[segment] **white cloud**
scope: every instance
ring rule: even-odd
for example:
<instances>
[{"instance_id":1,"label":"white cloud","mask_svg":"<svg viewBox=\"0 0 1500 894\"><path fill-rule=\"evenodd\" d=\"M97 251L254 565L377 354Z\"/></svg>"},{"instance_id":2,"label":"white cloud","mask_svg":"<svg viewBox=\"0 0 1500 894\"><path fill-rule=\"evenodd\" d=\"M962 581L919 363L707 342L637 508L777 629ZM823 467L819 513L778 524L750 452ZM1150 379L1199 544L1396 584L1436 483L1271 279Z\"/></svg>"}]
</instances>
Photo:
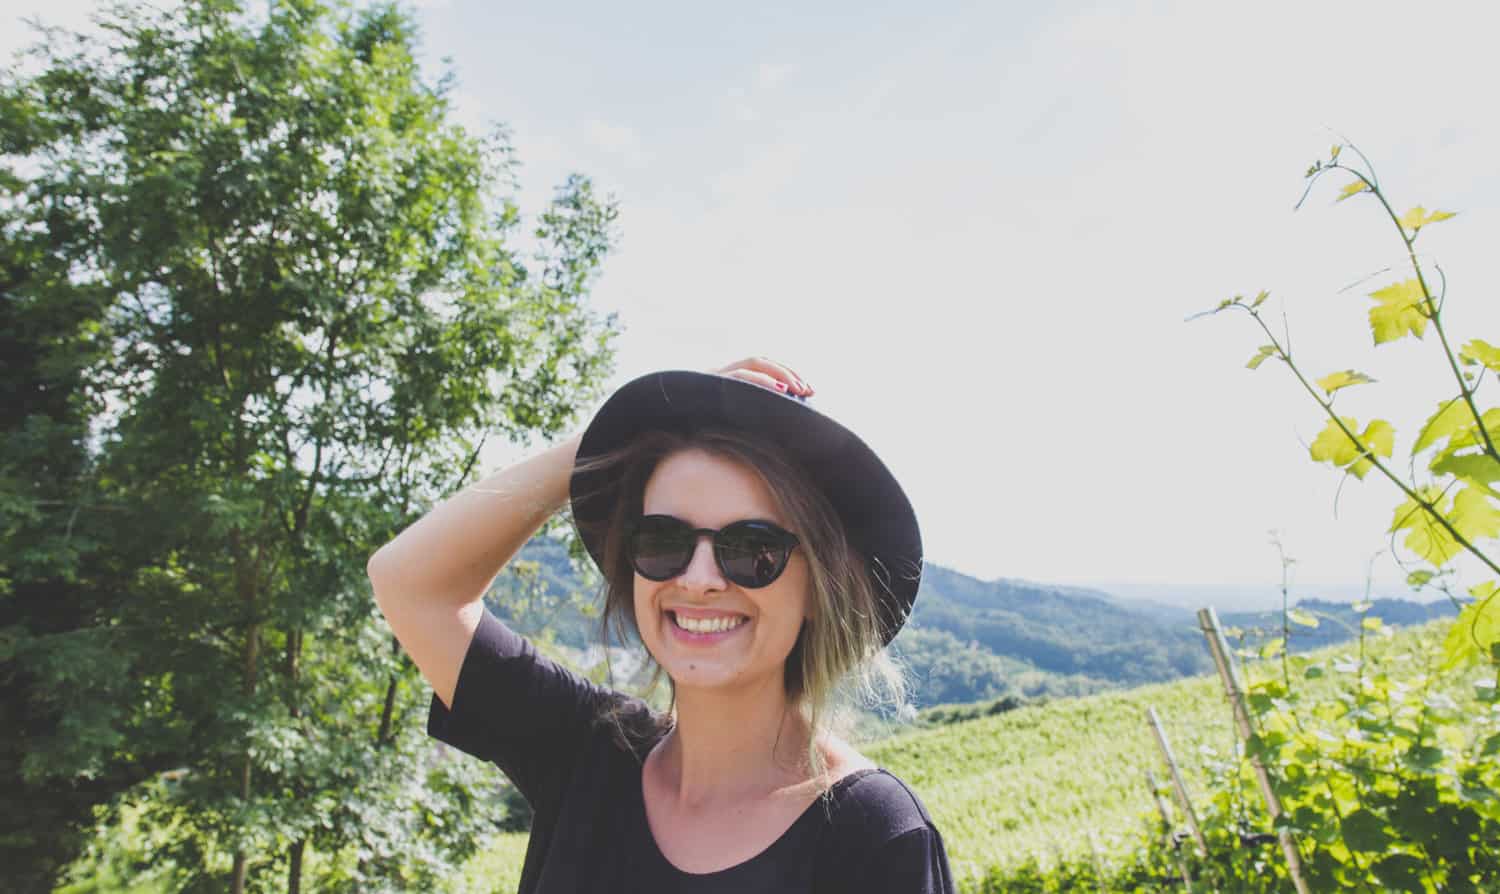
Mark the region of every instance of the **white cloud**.
<instances>
[{"instance_id":1,"label":"white cloud","mask_svg":"<svg viewBox=\"0 0 1500 894\"><path fill-rule=\"evenodd\" d=\"M757 87L763 90L771 90L778 87L797 70L797 65L790 63L771 63L767 62L759 65L756 71L755 82Z\"/></svg>"},{"instance_id":2,"label":"white cloud","mask_svg":"<svg viewBox=\"0 0 1500 894\"><path fill-rule=\"evenodd\" d=\"M583 137L592 148L633 166L643 163L647 157L641 138L635 130L625 125L609 123L598 119L590 119L583 126Z\"/></svg>"},{"instance_id":3,"label":"white cloud","mask_svg":"<svg viewBox=\"0 0 1500 894\"><path fill-rule=\"evenodd\" d=\"M762 62L756 67L748 85L734 85L726 91L726 107L732 119L741 123L759 122L764 116L763 108L800 67L794 63ZM774 98L778 105L785 105L787 98L784 94Z\"/></svg>"}]
</instances>

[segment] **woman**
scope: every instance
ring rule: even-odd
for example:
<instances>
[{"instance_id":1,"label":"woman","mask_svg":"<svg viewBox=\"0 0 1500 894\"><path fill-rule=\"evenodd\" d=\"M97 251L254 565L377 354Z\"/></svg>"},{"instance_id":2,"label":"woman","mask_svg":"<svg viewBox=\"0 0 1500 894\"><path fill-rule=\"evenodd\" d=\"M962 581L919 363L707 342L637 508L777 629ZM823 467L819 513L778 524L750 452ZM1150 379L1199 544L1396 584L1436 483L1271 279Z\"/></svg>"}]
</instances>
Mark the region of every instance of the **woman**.
<instances>
[{"instance_id":1,"label":"woman","mask_svg":"<svg viewBox=\"0 0 1500 894\"><path fill-rule=\"evenodd\" d=\"M535 809L520 892L952 892L951 875L939 832L911 789L826 730L836 687L870 688L881 677L896 679L883 650L910 611L920 573L921 541L910 505L889 472L857 437L804 403L813 390L786 367L757 357L709 374L667 371L638 379L613 394L583 433L449 498L372 557L369 569L378 602L397 636L435 691L428 729L434 736L501 767ZM575 525L606 580L605 623L638 638L670 682L673 708L665 715L559 668L484 610L480 597L503 566L570 497Z\"/></svg>"}]
</instances>

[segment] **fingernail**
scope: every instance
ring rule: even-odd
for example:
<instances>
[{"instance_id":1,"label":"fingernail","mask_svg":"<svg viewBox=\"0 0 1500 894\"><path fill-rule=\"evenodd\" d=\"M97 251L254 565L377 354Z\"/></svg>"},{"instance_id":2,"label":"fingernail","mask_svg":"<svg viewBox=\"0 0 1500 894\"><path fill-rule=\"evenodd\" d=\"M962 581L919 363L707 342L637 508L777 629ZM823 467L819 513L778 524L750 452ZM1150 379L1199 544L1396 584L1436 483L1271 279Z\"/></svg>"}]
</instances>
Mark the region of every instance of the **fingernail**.
<instances>
[{"instance_id":1,"label":"fingernail","mask_svg":"<svg viewBox=\"0 0 1500 894\"><path fill-rule=\"evenodd\" d=\"M783 383L778 381L775 384L776 389L779 391L786 392L787 386Z\"/></svg>"}]
</instances>

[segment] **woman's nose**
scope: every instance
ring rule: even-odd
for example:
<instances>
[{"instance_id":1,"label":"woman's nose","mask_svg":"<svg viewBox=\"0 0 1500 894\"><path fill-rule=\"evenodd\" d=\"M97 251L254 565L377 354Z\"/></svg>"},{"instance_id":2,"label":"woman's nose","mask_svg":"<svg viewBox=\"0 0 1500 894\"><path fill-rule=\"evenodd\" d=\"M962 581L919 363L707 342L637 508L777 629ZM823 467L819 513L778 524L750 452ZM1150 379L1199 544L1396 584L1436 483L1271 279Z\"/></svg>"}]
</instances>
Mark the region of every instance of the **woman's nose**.
<instances>
[{"instance_id":1,"label":"woman's nose","mask_svg":"<svg viewBox=\"0 0 1500 894\"><path fill-rule=\"evenodd\" d=\"M726 583L714 557L712 539L707 535L701 535L696 539L693 553L687 566L679 576L679 584L687 590L718 590L726 588Z\"/></svg>"}]
</instances>

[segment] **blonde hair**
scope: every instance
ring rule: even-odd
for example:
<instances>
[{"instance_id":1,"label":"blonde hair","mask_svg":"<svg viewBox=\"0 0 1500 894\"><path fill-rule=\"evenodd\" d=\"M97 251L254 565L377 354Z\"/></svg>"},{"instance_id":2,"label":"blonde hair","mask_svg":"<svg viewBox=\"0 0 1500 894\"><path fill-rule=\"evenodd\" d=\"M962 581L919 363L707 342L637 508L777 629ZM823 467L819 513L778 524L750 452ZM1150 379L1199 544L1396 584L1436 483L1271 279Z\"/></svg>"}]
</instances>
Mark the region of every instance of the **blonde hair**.
<instances>
[{"instance_id":1,"label":"blonde hair","mask_svg":"<svg viewBox=\"0 0 1500 894\"><path fill-rule=\"evenodd\" d=\"M655 431L644 433L616 451L582 461L578 468L585 471L607 470L617 497L608 518L599 522L602 532L603 605L600 630L606 642L641 642L634 609L634 573L626 552L626 525L641 515L646 482L660 463L672 455L691 448L743 463L761 476L791 530L798 536L809 570L809 616L785 662L785 690L789 706L800 711L807 724L806 759L814 777L826 790L826 764L817 746L821 733L845 731L856 705L904 707L906 681L884 647L885 613L878 588L884 587L870 560L853 545L837 512L806 470L782 449L763 439L733 429L709 428L686 433ZM676 694L665 718L658 724L623 724L620 716L607 708L605 714L627 745L639 750L641 737L669 729ZM652 686L661 679L661 668L653 663Z\"/></svg>"}]
</instances>

